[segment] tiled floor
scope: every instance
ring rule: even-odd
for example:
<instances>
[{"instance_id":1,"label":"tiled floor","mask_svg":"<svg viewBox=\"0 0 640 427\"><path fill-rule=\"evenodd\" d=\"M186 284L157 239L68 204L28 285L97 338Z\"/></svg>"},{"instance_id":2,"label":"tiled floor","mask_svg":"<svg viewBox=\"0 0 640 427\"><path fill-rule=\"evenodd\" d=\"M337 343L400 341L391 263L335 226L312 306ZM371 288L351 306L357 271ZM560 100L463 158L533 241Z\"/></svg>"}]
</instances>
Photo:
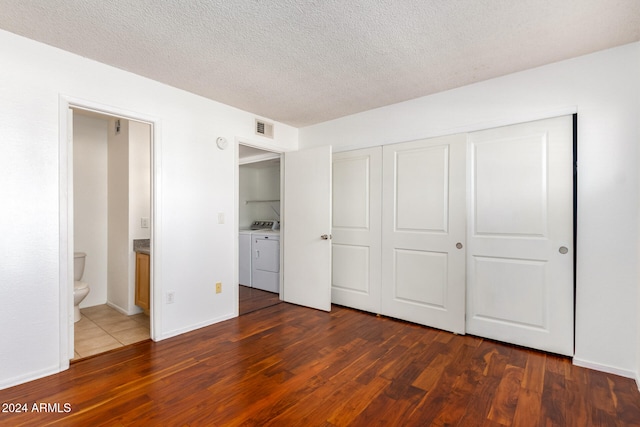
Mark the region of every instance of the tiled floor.
<instances>
[{"instance_id":1,"label":"tiled floor","mask_svg":"<svg viewBox=\"0 0 640 427\"><path fill-rule=\"evenodd\" d=\"M74 348L75 352L74 359L83 358L150 338L150 324L149 317L143 313L130 316L125 315L105 304L81 309L82 319L75 324Z\"/></svg>"}]
</instances>

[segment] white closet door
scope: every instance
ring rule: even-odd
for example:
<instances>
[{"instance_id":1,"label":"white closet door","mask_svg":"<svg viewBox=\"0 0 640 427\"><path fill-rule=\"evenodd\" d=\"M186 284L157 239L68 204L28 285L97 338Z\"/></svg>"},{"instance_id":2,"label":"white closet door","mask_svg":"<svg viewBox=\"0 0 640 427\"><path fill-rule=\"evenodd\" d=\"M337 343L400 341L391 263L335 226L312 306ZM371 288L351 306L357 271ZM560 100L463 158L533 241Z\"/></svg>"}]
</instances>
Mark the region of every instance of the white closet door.
<instances>
[{"instance_id":1,"label":"white closet door","mask_svg":"<svg viewBox=\"0 0 640 427\"><path fill-rule=\"evenodd\" d=\"M466 135L455 135L407 143L390 145L383 148L382 314L458 333L465 333L465 250L464 246L466 218L465 201Z\"/></svg>"},{"instance_id":2,"label":"white closet door","mask_svg":"<svg viewBox=\"0 0 640 427\"><path fill-rule=\"evenodd\" d=\"M327 311L331 311L331 243L330 239L331 227L331 146L286 153L284 157L284 214L281 229L281 238L283 242L283 299L287 302Z\"/></svg>"},{"instance_id":3,"label":"white closet door","mask_svg":"<svg viewBox=\"0 0 640 427\"><path fill-rule=\"evenodd\" d=\"M381 213L382 147L373 148L333 154L332 205L333 216L332 221L333 246L332 251L332 302L338 304L374 313L380 313L381 259Z\"/></svg>"},{"instance_id":4,"label":"white closet door","mask_svg":"<svg viewBox=\"0 0 640 427\"><path fill-rule=\"evenodd\" d=\"M573 355L573 147L572 117L568 116L472 133L468 136L470 152L468 254L467 333L565 355Z\"/></svg>"}]
</instances>

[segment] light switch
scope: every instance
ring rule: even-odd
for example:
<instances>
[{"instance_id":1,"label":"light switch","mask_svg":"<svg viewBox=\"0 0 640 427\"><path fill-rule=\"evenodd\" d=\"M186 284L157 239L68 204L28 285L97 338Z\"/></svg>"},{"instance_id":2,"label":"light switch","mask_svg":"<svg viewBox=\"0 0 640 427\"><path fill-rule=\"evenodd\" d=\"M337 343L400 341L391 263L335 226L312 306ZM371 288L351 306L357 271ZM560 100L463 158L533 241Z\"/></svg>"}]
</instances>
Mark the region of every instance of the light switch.
<instances>
[{"instance_id":1,"label":"light switch","mask_svg":"<svg viewBox=\"0 0 640 427\"><path fill-rule=\"evenodd\" d=\"M147 217L142 217L141 220L141 228L149 228L149 218Z\"/></svg>"},{"instance_id":2,"label":"light switch","mask_svg":"<svg viewBox=\"0 0 640 427\"><path fill-rule=\"evenodd\" d=\"M224 214L225 213L222 212L218 213L218 224L224 224L225 220L224 218Z\"/></svg>"}]
</instances>

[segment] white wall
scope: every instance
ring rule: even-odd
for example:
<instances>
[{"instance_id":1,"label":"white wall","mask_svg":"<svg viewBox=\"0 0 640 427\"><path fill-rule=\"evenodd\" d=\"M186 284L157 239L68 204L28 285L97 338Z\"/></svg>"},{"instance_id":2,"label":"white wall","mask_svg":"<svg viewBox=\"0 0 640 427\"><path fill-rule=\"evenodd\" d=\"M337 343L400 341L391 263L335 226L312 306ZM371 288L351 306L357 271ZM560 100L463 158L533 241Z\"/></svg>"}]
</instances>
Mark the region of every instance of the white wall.
<instances>
[{"instance_id":1,"label":"white wall","mask_svg":"<svg viewBox=\"0 0 640 427\"><path fill-rule=\"evenodd\" d=\"M300 148L332 144L335 151L387 144L439 135L451 134L548 117L578 110L578 207L576 345L574 363L633 377L640 367L638 314L640 310L638 294L638 178L640 132L638 124L640 113L640 42L519 73L300 129Z\"/></svg>"},{"instance_id":2,"label":"white wall","mask_svg":"<svg viewBox=\"0 0 640 427\"><path fill-rule=\"evenodd\" d=\"M82 280L88 283L90 287L90 292L82 302L80 307L85 307L106 303L107 297L107 142L107 129L108 121L104 119L74 114L73 145L74 203L74 251L86 253L85 268Z\"/></svg>"},{"instance_id":3,"label":"white wall","mask_svg":"<svg viewBox=\"0 0 640 427\"><path fill-rule=\"evenodd\" d=\"M260 164L255 164L241 165L239 168L239 224L240 228L249 228L253 220L261 220L280 219L274 211L271 206L280 214L280 203L244 203L248 200L280 200L280 164L274 165L272 161L268 161L268 166L260 166Z\"/></svg>"},{"instance_id":4,"label":"white wall","mask_svg":"<svg viewBox=\"0 0 640 427\"><path fill-rule=\"evenodd\" d=\"M150 218L151 210L151 128L149 124L133 121L129 121L129 156L128 160L129 170L129 235L130 240L139 239L150 239L150 228L143 228L141 225L141 218Z\"/></svg>"},{"instance_id":5,"label":"white wall","mask_svg":"<svg viewBox=\"0 0 640 427\"><path fill-rule=\"evenodd\" d=\"M115 119L110 119L108 129L108 268L108 282L107 303L121 312L127 313L128 309L129 281L129 120L120 120L120 132L116 134L115 129Z\"/></svg>"},{"instance_id":6,"label":"white wall","mask_svg":"<svg viewBox=\"0 0 640 427\"><path fill-rule=\"evenodd\" d=\"M248 229L255 218L255 215L253 209L256 205L252 204L247 204L246 201L254 199L256 169L241 165L238 172L239 192L239 229Z\"/></svg>"},{"instance_id":7,"label":"white wall","mask_svg":"<svg viewBox=\"0 0 640 427\"><path fill-rule=\"evenodd\" d=\"M142 310L135 305L135 253L133 249L133 239L151 239L151 225L147 228L142 227L142 218L151 219L151 125L135 121L129 121L129 155L128 159L129 179L129 235L127 248L128 258L129 285L127 295L127 314L133 314Z\"/></svg>"},{"instance_id":8,"label":"white wall","mask_svg":"<svg viewBox=\"0 0 640 427\"><path fill-rule=\"evenodd\" d=\"M0 302L0 343L0 389L64 369L69 355L64 347L67 313L61 313L60 246L59 138L66 111L59 111L61 97L69 97L155 120L154 165L156 178L155 197L157 222L154 231L154 285L161 296L168 290L175 290L175 304L154 306L154 330L160 339L235 316L237 312L235 286L224 287L222 294L215 294L214 282L237 283L236 253L237 235L235 188L237 146L221 151L214 146L216 137L223 136L234 142L238 136L262 144L263 138L254 134L254 115L0 30L0 127L3 131L3 141L0 145L0 199L4 201L0 214ZM284 151L297 149L298 130L275 122L277 141L264 140L265 147L278 146ZM226 224L217 224L217 212L225 213Z\"/></svg>"}]
</instances>

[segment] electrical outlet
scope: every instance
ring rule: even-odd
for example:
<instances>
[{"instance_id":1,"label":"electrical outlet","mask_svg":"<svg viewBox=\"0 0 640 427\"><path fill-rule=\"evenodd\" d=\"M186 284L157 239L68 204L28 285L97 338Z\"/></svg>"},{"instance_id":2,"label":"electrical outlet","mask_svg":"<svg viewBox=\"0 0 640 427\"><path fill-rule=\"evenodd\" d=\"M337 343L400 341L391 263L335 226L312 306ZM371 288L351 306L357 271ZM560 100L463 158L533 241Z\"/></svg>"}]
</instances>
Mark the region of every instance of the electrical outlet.
<instances>
[{"instance_id":1,"label":"electrical outlet","mask_svg":"<svg viewBox=\"0 0 640 427\"><path fill-rule=\"evenodd\" d=\"M175 292L173 291L168 291L166 294L166 303L169 304L173 304L175 300Z\"/></svg>"},{"instance_id":2,"label":"electrical outlet","mask_svg":"<svg viewBox=\"0 0 640 427\"><path fill-rule=\"evenodd\" d=\"M221 282L217 282L216 285L216 294L221 293L222 291L222 284Z\"/></svg>"}]
</instances>

